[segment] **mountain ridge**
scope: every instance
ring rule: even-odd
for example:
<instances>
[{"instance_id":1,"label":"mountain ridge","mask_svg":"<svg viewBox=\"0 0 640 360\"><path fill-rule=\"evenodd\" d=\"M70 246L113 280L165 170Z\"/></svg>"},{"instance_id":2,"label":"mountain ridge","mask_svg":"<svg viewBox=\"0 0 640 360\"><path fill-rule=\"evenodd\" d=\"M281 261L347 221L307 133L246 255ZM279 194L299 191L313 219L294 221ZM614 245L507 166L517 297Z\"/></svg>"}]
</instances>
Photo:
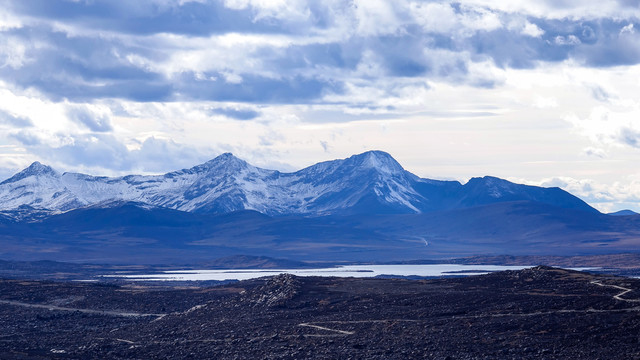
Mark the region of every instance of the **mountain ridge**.
<instances>
[{"instance_id":1,"label":"mountain ridge","mask_svg":"<svg viewBox=\"0 0 640 360\"><path fill-rule=\"evenodd\" d=\"M208 213L225 213L242 210L254 210L271 216L290 215L320 216L326 215L382 214L422 213L475 206L499 202L527 200L593 213L597 211L580 199L559 188L546 188L517 184L494 177L473 178L464 185L457 181L444 181L421 178L404 169L392 156L383 151L373 150L342 159L321 162L290 173L256 167L230 153L224 153L202 164L160 175L129 175L118 177L95 176L70 172L60 173L46 165L36 162L0 184L0 211L10 212L25 206L40 210L60 212L116 201L129 201L181 211Z\"/></svg>"}]
</instances>

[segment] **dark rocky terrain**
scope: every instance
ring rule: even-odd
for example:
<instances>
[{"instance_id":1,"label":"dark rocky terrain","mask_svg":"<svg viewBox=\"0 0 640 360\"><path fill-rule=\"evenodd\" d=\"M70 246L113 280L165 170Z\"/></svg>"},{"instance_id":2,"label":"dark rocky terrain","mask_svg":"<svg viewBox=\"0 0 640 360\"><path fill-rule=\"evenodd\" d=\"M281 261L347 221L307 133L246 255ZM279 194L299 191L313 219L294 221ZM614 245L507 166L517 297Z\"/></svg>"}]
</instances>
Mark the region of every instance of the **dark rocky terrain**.
<instances>
[{"instance_id":1,"label":"dark rocky terrain","mask_svg":"<svg viewBox=\"0 0 640 360\"><path fill-rule=\"evenodd\" d=\"M164 288L135 285L120 286L90 283L0 280L0 359L202 359L296 359L307 358L330 359L395 359L418 358L451 359L640 359L640 280L598 275L544 267L530 269L459 278L422 280L330 278L300 278L288 275L234 283L215 287Z\"/></svg>"}]
</instances>

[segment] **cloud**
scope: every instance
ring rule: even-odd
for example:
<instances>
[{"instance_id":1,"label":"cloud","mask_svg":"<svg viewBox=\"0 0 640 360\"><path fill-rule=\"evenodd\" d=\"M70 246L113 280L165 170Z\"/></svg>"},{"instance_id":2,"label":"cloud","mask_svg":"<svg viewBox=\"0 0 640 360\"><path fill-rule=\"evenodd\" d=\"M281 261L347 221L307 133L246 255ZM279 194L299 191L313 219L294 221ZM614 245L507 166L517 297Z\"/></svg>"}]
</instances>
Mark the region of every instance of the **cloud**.
<instances>
[{"instance_id":1,"label":"cloud","mask_svg":"<svg viewBox=\"0 0 640 360\"><path fill-rule=\"evenodd\" d=\"M74 168L82 167L97 168L104 168L106 163L111 170L121 171L131 169L131 163L128 158L128 151L126 147L111 135L103 134L81 135L47 134L35 130L31 131L23 130L11 135L31 152L44 161L57 165L64 164L72 164Z\"/></svg>"},{"instance_id":2,"label":"cloud","mask_svg":"<svg viewBox=\"0 0 640 360\"><path fill-rule=\"evenodd\" d=\"M99 0L88 1L36 0L32 1L7 1L7 22L20 25L4 27L0 43L0 77L19 90L36 89L55 101L88 102L103 99L121 99L142 102L195 101L230 101L255 104L316 104L328 96L342 93L348 81L375 87L382 81L400 78L415 78L481 87L494 86L497 79L484 78L481 82L469 69L490 62L502 68L534 68L545 62L575 60L588 66L602 67L640 63L640 39L634 31L634 19L626 13L632 6L622 3L604 5L600 16L579 4L555 4L544 2L537 5L516 2L508 6L478 0L465 2L359 1L336 0L324 2L251 1L247 0L209 1L147 0L132 2ZM550 17L543 10L565 11L570 8L579 9L572 16Z\"/></svg>"},{"instance_id":3,"label":"cloud","mask_svg":"<svg viewBox=\"0 0 640 360\"><path fill-rule=\"evenodd\" d=\"M327 141L320 141L320 144L324 151L325 152L327 153L330 152L330 147Z\"/></svg>"},{"instance_id":4,"label":"cloud","mask_svg":"<svg viewBox=\"0 0 640 360\"><path fill-rule=\"evenodd\" d=\"M83 169L93 174L106 172L111 174L125 172L148 173L161 173L192 166L210 159L213 155L221 152L214 149L208 149L204 151L195 147L177 143L170 139L157 138L152 136L139 143L137 147L130 149L113 135L100 133L94 134L65 135L59 134L53 136L59 138L53 140L46 135L35 131L22 130L11 135L39 159L62 169Z\"/></svg>"},{"instance_id":5,"label":"cloud","mask_svg":"<svg viewBox=\"0 0 640 360\"><path fill-rule=\"evenodd\" d=\"M27 117L20 116L12 114L4 110L0 109L0 124L3 123L11 125L11 126L20 128L31 127L35 124Z\"/></svg>"},{"instance_id":6,"label":"cloud","mask_svg":"<svg viewBox=\"0 0 640 360\"><path fill-rule=\"evenodd\" d=\"M541 37L545 32L536 25L528 22L526 22L522 28L521 33L528 36L532 37L537 38Z\"/></svg>"},{"instance_id":7,"label":"cloud","mask_svg":"<svg viewBox=\"0 0 640 360\"><path fill-rule=\"evenodd\" d=\"M637 104L633 104L633 107L613 107L597 106L592 109L588 117L583 118L579 118L575 116L567 116L566 121L573 125L575 130L582 135L588 138L594 144L600 146L612 147L629 146L635 148L640 148L640 125L637 121L640 111L636 108Z\"/></svg>"},{"instance_id":8,"label":"cloud","mask_svg":"<svg viewBox=\"0 0 640 360\"><path fill-rule=\"evenodd\" d=\"M12 1L8 3L10 10L19 15L44 20L55 19L66 24L81 28L89 28L138 35L146 35L158 33L170 33L203 36L226 31L243 31L269 32L278 31L278 27L273 26L267 21L260 21L254 17L251 9L228 8L218 1L195 2L148 0L142 0L133 2L104 0L80 1L52 0L35 0L26 2L22 1Z\"/></svg>"},{"instance_id":9,"label":"cloud","mask_svg":"<svg viewBox=\"0 0 640 360\"><path fill-rule=\"evenodd\" d=\"M398 14L402 8L393 6L393 3L381 0L356 0L353 5L354 9L354 17L357 25L356 29L358 34L365 37L396 34L404 32L402 18L402 14Z\"/></svg>"},{"instance_id":10,"label":"cloud","mask_svg":"<svg viewBox=\"0 0 640 360\"><path fill-rule=\"evenodd\" d=\"M223 115L237 120L251 120L256 118L260 116L260 112L249 108L229 107L224 107L220 108L215 108L211 109L211 113Z\"/></svg>"},{"instance_id":11,"label":"cloud","mask_svg":"<svg viewBox=\"0 0 640 360\"><path fill-rule=\"evenodd\" d=\"M0 39L0 68L6 68L16 70L21 68L25 65L26 59L26 45L18 38L10 36L2 36Z\"/></svg>"},{"instance_id":12,"label":"cloud","mask_svg":"<svg viewBox=\"0 0 640 360\"><path fill-rule=\"evenodd\" d=\"M482 6L509 13L523 14L534 17L547 17L553 19L591 20L605 17L610 18L628 19L640 17L640 11L637 0L615 0L611 1L591 0L569 1L558 1L548 0L538 1L516 0L505 2L498 2L491 0L468 0L464 2L476 6Z\"/></svg>"},{"instance_id":13,"label":"cloud","mask_svg":"<svg viewBox=\"0 0 640 360\"><path fill-rule=\"evenodd\" d=\"M132 165L128 155L128 151L126 147L115 138L109 135L97 134L93 135L81 135L73 136L73 142L56 148L48 149L49 154L40 153L41 157L60 163L73 164L76 166L83 166L97 168L108 164L111 169L123 171L131 169ZM43 148L38 150L44 150Z\"/></svg>"},{"instance_id":14,"label":"cloud","mask_svg":"<svg viewBox=\"0 0 640 360\"><path fill-rule=\"evenodd\" d=\"M279 79L255 75L244 75L241 83L220 81L219 73L207 74L210 80L193 81L194 74L185 73L178 79L175 85L178 91L177 98L184 101L195 100L202 100L255 103L301 103L312 102L328 92L341 92L341 84L317 78L298 76Z\"/></svg>"},{"instance_id":15,"label":"cloud","mask_svg":"<svg viewBox=\"0 0 640 360\"><path fill-rule=\"evenodd\" d=\"M457 18L456 11L450 4L433 2L423 3L411 2L410 7L411 11L416 21L425 31L435 33L448 33L460 28L459 20Z\"/></svg>"},{"instance_id":16,"label":"cloud","mask_svg":"<svg viewBox=\"0 0 640 360\"><path fill-rule=\"evenodd\" d=\"M166 99L170 94L171 86L162 74L155 73L131 61L130 57L121 55L127 53L146 58L160 56L153 51L133 45L127 45L122 40L91 35L71 36L44 25L38 24L30 28L22 28L4 32L24 47L24 55L19 68L8 66L0 67L0 77L21 89L37 89L53 100L71 99L76 100L84 100L106 98L124 98L140 101L145 101Z\"/></svg>"},{"instance_id":17,"label":"cloud","mask_svg":"<svg viewBox=\"0 0 640 360\"><path fill-rule=\"evenodd\" d=\"M162 173L179 169L191 167L195 165L211 159L213 155L222 152L209 149L209 151L203 151L194 147L177 143L171 139L165 139L153 137L149 137L143 141L139 148L128 153L129 160L131 164L130 168L146 172L157 173Z\"/></svg>"},{"instance_id":18,"label":"cloud","mask_svg":"<svg viewBox=\"0 0 640 360\"><path fill-rule=\"evenodd\" d=\"M584 154L588 156L600 158L604 158L607 157L606 151L600 148L589 147L584 149Z\"/></svg>"},{"instance_id":19,"label":"cloud","mask_svg":"<svg viewBox=\"0 0 640 360\"><path fill-rule=\"evenodd\" d=\"M640 148L640 131L627 127L622 127L618 135L617 139L623 143L636 148Z\"/></svg>"},{"instance_id":20,"label":"cloud","mask_svg":"<svg viewBox=\"0 0 640 360\"><path fill-rule=\"evenodd\" d=\"M27 146L31 146L40 145L42 144L41 140L35 133L28 131L21 130L10 134L10 136L17 140L22 144Z\"/></svg>"},{"instance_id":21,"label":"cloud","mask_svg":"<svg viewBox=\"0 0 640 360\"><path fill-rule=\"evenodd\" d=\"M597 85L595 85L591 87L592 96L597 100L603 102L608 102L613 96L606 90L602 87Z\"/></svg>"},{"instance_id":22,"label":"cloud","mask_svg":"<svg viewBox=\"0 0 640 360\"><path fill-rule=\"evenodd\" d=\"M635 34L634 23L633 25L632 23L625 26L621 29L619 34L621 35L626 34Z\"/></svg>"},{"instance_id":23,"label":"cloud","mask_svg":"<svg viewBox=\"0 0 640 360\"><path fill-rule=\"evenodd\" d=\"M67 114L70 119L75 122L83 125L90 130L96 132L108 132L113 130L113 125L112 127L111 121L108 115L104 113L100 114L90 110L90 109L85 106L72 106L67 110Z\"/></svg>"},{"instance_id":24,"label":"cloud","mask_svg":"<svg viewBox=\"0 0 640 360\"><path fill-rule=\"evenodd\" d=\"M553 39L553 43L556 45L565 46L569 46L578 45L582 43L578 37L574 35L563 36L559 35L560 36L557 36Z\"/></svg>"},{"instance_id":25,"label":"cloud","mask_svg":"<svg viewBox=\"0 0 640 360\"><path fill-rule=\"evenodd\" d=\"M548 187L559 187L582 199L603 212L611 212L623 209L633 209L638 210L638 204L640 201L640 182L637 176L632 176L624 181L617 181L611 184L602 183L591 179L577 179L570 177L556 177L528 183L534 185Z\"/></svg>"}]
</instances>

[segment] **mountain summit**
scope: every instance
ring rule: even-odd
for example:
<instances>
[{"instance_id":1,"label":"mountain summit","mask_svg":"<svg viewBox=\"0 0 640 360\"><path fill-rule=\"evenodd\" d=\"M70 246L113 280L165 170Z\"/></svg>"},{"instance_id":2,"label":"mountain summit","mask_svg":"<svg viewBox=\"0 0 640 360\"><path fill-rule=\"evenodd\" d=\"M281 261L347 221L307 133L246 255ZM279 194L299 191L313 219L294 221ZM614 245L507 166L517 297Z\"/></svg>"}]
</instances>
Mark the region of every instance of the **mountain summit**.
<instances>
[{"instance_id":1,"label":"mountain summit","mask_svg":"<svg viewBox=\"0 0 640 360\"><path fill-rule=\"evenodd\" d=\"M59 174L50 167L37 162L0 184L0 210L9 211L28 206L42 210L62 212L77 208L121 201L131 201L152 206L191 212L226 213L241 210L254 210L270 215L300 215L418 213L471 207L502 202L525 201L544 203L556 207L597 213L597 211L576 197L558 188L545 188L516 184L494 177L472 178L465 186L456 181L440 181L420 178L404 169L391 155L382 151L369 151L344 159L322 162L292 173L284 173L255 167L229 153L223 154L209 161L191 168L154 176L131 175L111 178L74 173Z\"/></svg>"},{"instance_id":2,"label":"mountain summit","mask_svg":"<svg viewBox=\"0 0 640 360\"><path fill-rule=\"evenodd\" d=\"M3 181L0 185L7 183L17 182L18 181L29 177L48 176L55 177L59 175L54 169L49 166L41 164L40 162L36 161L31 164L31 165L7 180Z\"/></svg>"},{"instance_id":3,"label":"mountain summit","mask_svg":"<svg viewBox=\"0 0 640 360\"><path fill-rule=\"evenodd\" d=\"M232 172L235 171L239 171L249 166L249 164L243 160L235 156L231 153L224 153L200 165L196 166L190 169L196 172L221 171L220 170Z\"/></svg>"},{"instance_id":4,"label":"mountain summit","mask_svg":"<svg viewBox=\"0 0 640 360\"><path fill-rule=\"evenodd\" d=\"M404 168L388 153L381 151L376 150L363 153L362 154L354 155L344 161L344 163L356 167L373 169L379 172L387 174L400 174L404 172Z\"/></svg>"}]
</instances>

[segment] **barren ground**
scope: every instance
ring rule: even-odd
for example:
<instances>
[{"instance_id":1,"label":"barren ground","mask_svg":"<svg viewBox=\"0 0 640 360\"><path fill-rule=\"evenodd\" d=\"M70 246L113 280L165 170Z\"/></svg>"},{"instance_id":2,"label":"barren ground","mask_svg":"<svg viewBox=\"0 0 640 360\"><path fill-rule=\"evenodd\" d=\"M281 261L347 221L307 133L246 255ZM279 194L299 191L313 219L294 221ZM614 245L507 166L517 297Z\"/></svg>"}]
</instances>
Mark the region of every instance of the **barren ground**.
<instances>
[{"instance_id":1,"label":"barren ground","mask_svg":"<svg viewBox=\"0 0 640 360\"><path fill-rule=\"evenodd\" d=\"M151 358L178 359L188 358L255 359L261 358L380 359L430 358L439 359L640 359L640 282L634 279L602 276L550 268L536 268L452 279L420 280L329 278L298 278L288 275L218 286L168 289L140 286L117 286L85 283L0 280L0 359L147 359Z\"/></svg>"}]
</instances>

